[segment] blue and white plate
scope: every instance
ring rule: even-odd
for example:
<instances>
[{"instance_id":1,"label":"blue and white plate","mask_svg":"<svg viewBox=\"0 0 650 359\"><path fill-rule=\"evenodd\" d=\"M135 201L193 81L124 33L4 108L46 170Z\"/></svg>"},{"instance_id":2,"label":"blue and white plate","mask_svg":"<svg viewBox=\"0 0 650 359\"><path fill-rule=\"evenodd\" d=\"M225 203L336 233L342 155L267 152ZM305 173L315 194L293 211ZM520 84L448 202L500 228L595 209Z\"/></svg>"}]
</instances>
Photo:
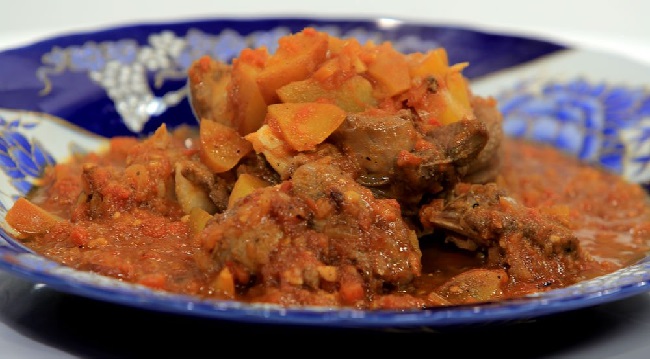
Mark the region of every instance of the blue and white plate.
<instances>
[{"instance_id":1,"label":"blue and white plate","mask_svg":"<svg viewBox=\"0 0 650 359\"><path fill-rule=\"evenodd\" d=\"M505 129L510 136L527 138L552 144L580 158L605 167L635 182L644 183L650 181L650 69L632 61L612 55L571 48L539 40L453 27L405 23L395 20L344 20L267 18L250 20L227 19L136 25L57 37L0 53L0 224L5 228L4 215L18 197L27 193L46 165L67 159L71 154L102 149L108 137L119 135L148 135L163 122L173 126L183 123L195 124L187 99L186 71L192 61L206 54L228 61L246 47L267 46L273 52L278 38L309 25L337 36L380 41L389 40L402 52L425 51L434 47L446 47L451 63L468 61L471 65L463 71L477 94L496 97L505 118ZM405 328L436 327L523 320L622 299L650 289L650 262L649 258L617 272L566 288L499 303L436 308L416 311L382 311L336 310L317 308L290 308L225 301L205 301L192 297L162 293L93 274L64 267L32 253L11 236L10 231L0 230L0 269L60 291L145 309L191 316L247 322L343 327Z\"/></svg>"}]
</instances>

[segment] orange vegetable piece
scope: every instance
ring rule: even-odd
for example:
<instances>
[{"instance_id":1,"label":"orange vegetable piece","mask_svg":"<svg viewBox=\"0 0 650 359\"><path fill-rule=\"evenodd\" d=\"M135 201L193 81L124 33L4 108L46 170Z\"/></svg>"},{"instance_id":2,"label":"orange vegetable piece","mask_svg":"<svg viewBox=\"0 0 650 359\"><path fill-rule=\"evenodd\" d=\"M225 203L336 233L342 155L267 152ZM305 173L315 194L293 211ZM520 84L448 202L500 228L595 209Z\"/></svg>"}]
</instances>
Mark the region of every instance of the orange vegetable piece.
<instances>
[{"instance_id":1,"label":"orange vegetable piece","mask_svg":"<svg viewBox=\"0 0 650 359\"><path fill-rule=\"evenodd\" d=\"M451 71L446 77L446 88L441 92L445 98L445 103L446 105L439 117L440 123L447 124L458 121L464 118L473 118L474 114L470 102L470 95L468 85L466 80L459 71Z\"/></svg>"},{"instance_id":2,"label":"orange vegetable piece","mask_svg":"<svg viewBox=\"0 0 650 359\"><path fill-rule=\"evenodd\" d=\"M418 53L414 53L409 57L410 69L410 76L423 78L429 76L433 76L437 78L441 78L449 71L448 56L446 50L443 48L438 48L425 53L427 54Z\"/></svg>"},{"instance_id":3,"label":"orange vegetable piece","mask_svg":"<svg viewBox=\"0 0 650 359\"><path fill-rule=\"evenodd\" d=\"M277 92L283 103L309 102L315 102L322 100L335 104L347 112L361 112L369 108L376 106L377 102L373 95L373 91L372 84L366 79L358 74L341 83L337 88L331 89L327 89L318 81L311 78L301 81L296 81L288 84L280 88Z\"/></svg>"},{"instance_id":4,"label":"orange vegetable piece","mask_svg":"<svg viewBox=\"0 0 650 359\"><path fill-rule=\"evenodd\" d=\"M46 233L55 225L63 219L53 214L34 204L26 198L20 197L8 211L6 215L5 219L9 225L22 234L31 234Z\"/></svg>"},{"instance_id":5,"label":"orange vegetable piece","mask_svg":"<svg viewBox=\"0 0 650 359\"><path fill-rule=\"evenodd\" d=\"M470 269L455 276L450 279L440 287L439 292L444 298L454 303L472 303L498 299L502 297L504 289L508 282L508 275L506 271L502 269L480 269Z\"/></svg>"},{"instance_id":6,"label":"orange vegetable piece","mask_svg":"<svg viewBox=\"0 0 650 359\"><path fill-rule=\"evenodd\" d=\"M233 60L233 64L231 76L231 86L228 99L233 112L233 126L239 133L242 136L255 131L262 125L266 112L266 103L258 86L257 80L268 55L265 49L256 49L258 50L244 49L238 58Z\"/></svg>"},{"instance_id":7,"label":"orange vegetable piece","mask_svg":"<svg viewBox=\"0 0 650 359\"><path fill-rule=\"evenodd\" d=\"M279 100L275 90L289 83L295 81L303 80L310 76L325 59L327 52L329 35L323 32L319 32L312 28L305 28L304 30L293 35L289 35L279 39L279 46L275 54L270 57L264 68L259 75L257 82L264 98L267 104L275 103Z\"/></svg>"},{"instance_id":8,"label":"orange vegetable piece","mask_svg":"<svg viewBox=\"0 0 650 359\"><path fill-rule=\"evenodd\" d=\"M241 137L235 129L228 127L216 122L215 121L201 121L199 136L200 143L199 152L201 160L214 172L219 173L227 171L231 169L245 156L252 150L252 146L250 142Z\"/></svg>"},{"instance_id":9,"label":"orange vegetable piece","mask_svg":"<svg viewBox=\"0 0 650 359\"><path fill-rule=\"evenodd\" d=\"M235 294L235 286L234 277L232 273L228 267L224 267L219 273L216 277L211 284L212 289L216 292L221 294L229 298L234 298Z\"/></svg>"},{"instance_id":10,"label":"orange vegetable piece","mask_svg":"<svg viewBox=\"0 0 650 359\"><path fill-rule=\"evenodd\" d=\"M212 217L212 215L203 209L199 207L195 207L190 210L189 215L189 226L192 237L198 236L200 232L204 229L207 223Z\"/></svg>"},{"instance_id":11,"label":"orange vegetable piece","mask_svg":"<svg viewBox=\"0 0 650 359\"><path fill-rule=\"evenodd\" d=\"M373 60L368 65L367 72L370 76L377 84L377 90L375 96L380 99L393 96L401 93L409 89L411 85L411 79L408 64L405 56L394 49L390 43L386 42L376 47Z\"/></svg>"},{"instance_id":12,"label":"orange vegetable piece","mask_svg":"<svg viewBox=\"0 0 650 359\"><path fill-rule=\"evenodd\" d=\"M269 184L268 182L258 177L246 173L242 173L237 179L230 194L228 202L228 208L232 207L235 202L241 198L245 197L256 189L268 186Z\"/></svg>"},{"instance_id":13,"label":"orange vegetable piece","mask_svg":"<svg viewBox=\"0 0 650 359\"><path fill-rule=\"evenodd\" d=\"M324 103L287 103L285 104L276 104L268 106L267 120L269 126L280 131L282 137L289 146L298 151L314 150L315 146L322 142L345 120L346 114L342 109L335 105Z\"/></svg>"}]
</instances>

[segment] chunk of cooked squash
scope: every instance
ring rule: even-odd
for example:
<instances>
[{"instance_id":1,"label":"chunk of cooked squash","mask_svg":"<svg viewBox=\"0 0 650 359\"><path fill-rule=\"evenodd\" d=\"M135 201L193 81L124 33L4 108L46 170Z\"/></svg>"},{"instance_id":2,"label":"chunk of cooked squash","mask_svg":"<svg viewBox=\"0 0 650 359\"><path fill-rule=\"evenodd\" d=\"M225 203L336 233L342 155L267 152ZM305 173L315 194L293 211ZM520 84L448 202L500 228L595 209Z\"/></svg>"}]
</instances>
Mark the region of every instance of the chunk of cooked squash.
<instances>
[{"instance_id":1,"label":"chunk of cooked squash","mask_svg":"<svg viewBox=\"0 0 650 359\"><path fill-rule=\"evenodd\" d=\"M212 217L210 213L203 209L198 207L195 207L190 210L189 215L189 220L188 225L189 223L190 234L194 237L198 236L205 227L207 223Z\"/></svg>"},{"instance_id":2,"label":"chunk of cooked squash","mask_svg":"<svg viewBox=\"0 0 650 359\"><path fill-rule=\"evenodd\" d=\"M203 163L209 168L216 173L220 173L225 172L231 169L245 156L252 151L252 144L240 136L238 132L234 129L213 121L202 121L199 132L200 145L199 150L200 157Z\"/></svg>"},{"instance_id":3,"label":"chunk of cooked squash","mask_svg":"<svg viewBox=\"0 0 650 359\"><path fill-rule=\"evenodd\" d=\"M241 173L237 179L230 194L228 201L228 208L231 208L236 201L248 195L256 189L265 187L269 185L268 182L258 177L245 173Z\"/></svg>"},{"instance_id":4,"label":"chunk of cooked squash","mask_svg":"<svg viewBox=\"0 0 650 359\"><path fill-rule=\"evenodd\" d=\"M301 81L296 81L288 84L277 90L281 102L288 103L315 102L321 100L333 103L345 111L354 113L363 111L377 105L377 101L373 96L373 88L371 83L359 74L346 80L336 88L332 89L325 88L321 82L311 78Z\"/></svg>"},{"instance_id":5,"label":"chunk of cooked squash","mask_svg":"<svg viewBox=\"0 0 650 359\"><path fill-rule=\"evenodd\" d=\"M315 149L316 145L320 144L336 130L345 119L346 115L345 111L334 104L309 102L311 103L290 103L274 104L269 106L266 119L267 123L271 128L278 129L285 142L292 148L297 151L306 151Z\"/></svg>"},{"instance_id":6,"label":"chunk of cooked squash","mask_svg":"<svg viewBox=\"0 0 650 359\"><path fill-rule=\"evenodd\" d=\"M232 108L232 125L239 133L242 136L255 131L262 125L266 112L266 103L258 85L257 81L268 56L268 54L264 48L254 50L250 49L246 49L242 51L239 58L233 60L233 64L231 76L231 86L229 90L229 103Z\"/></svg>"},{"instance_id":7,"label":"chunk of cooked squash","mask_svg":"<svg viewBox=\"0 0 650 359\"><path fill-rule=\"evenodd\" d=\"M282 179L286 179L290 177L292 158L297 152L289 146L267 123L258 130L245 136L245 139L251 143L256 153L261 153L272 168L280 175Z\"/></svg>"},{"instance_id":8,"label":"chunk of cooked squash","mask_svg":"<svg viewBox=\"0 0 650 359\"><path fill-rule=\"evenodd\" d=\"M470 102L470 96L469 87L466 80L462 75L459 70L452 69L446 76L444 84L447 86L442 88L442 94L445 99L445 107L439 117L442 124L447 124L464 119L474 119L474 114Z\"/></svg>"},{"instance_id":9,"label":"chunk of cooked squash","mask_svg":"<svg viewBox=\"0 0 650 359\"><path fill-rule=\"evenodd\" d=\"M293 35L289 35L279 39L279 46L275 54L270 57L258 77L257 82L264 98L267 104L272 104L278 102L277 89L291 82L303 80L309 77L326 58L328 46L328 37L327 33L319 32L312 28L307 28L302 31Z\"/></svg>"},{"instance_id":10,"label":"chunk of cooked squash","mask_svg":"<svg viewBox=\"0 0 650 359\"><path fill-rule=\"evenodd\" d=\"M39 234L46 233L54 226L62 220L61 218L47 211L24 197L20 197L7 212L5 219L8 224L22 235L27 234Z\"/></svg>"},{"instance_id":11,"label":"chunk of cooked squash","mask_svg":"<svg viewBox=\"0 0 650 359\"><path fill-rule=\"evenodd\" d=\"M437 48L427 52L426 54L420 53L413 53L408 56L409 68L410 76L414 78L418 77L423 78L429 76L433 76L437 78L442 78L449 70L448 56L446 50L443 48Z\"/></svg>"},{"instance_id":12,"label":"chunk of cooked squash","mask_svg":"<svg viewBox=\"0 0 650 359\"><path fill-rule=\"evenodd\" d=\"M508 281L508 275L506 271L502 269L480 269L478 268L465 271L453 277L446 282L438 289L438 293L448 300L454 303L472 303L500 299L503 295L503 291Z\"/></svg>"},{"instance_id":13,"label":"chunk of cooked squash","mask_svg":"<svg viewBox=\"0 0 650 359\"><path fill-rule=\"evenodd\" d=\"M368 65L367 73L377 84L375 92L375 96L380 99L394 96L403 92L409 89L411 85L411 79L407 62L405 56L394 49L390 43L386 42L376 47L373 51L373 55L372 59Z\"/></svg>"},{"instance_id":14,"label":"chunk of cooked squash","mask_svg":"<svg viewBox=\"0 0 650 359\"><path fill-rule=\"evenodd\" d=\"M474 115L470 103L470 93L467 79L460 73L469 63L460 63L449 66L447 51L443 48L438 48L425 53L413 53L408 56L409 72L415 85L412 89L420 85L425 86L426 90L420 99L411 98L410 102L422 117L444 125L464 119L473 119Z\"/></svg>"}]
</instances>

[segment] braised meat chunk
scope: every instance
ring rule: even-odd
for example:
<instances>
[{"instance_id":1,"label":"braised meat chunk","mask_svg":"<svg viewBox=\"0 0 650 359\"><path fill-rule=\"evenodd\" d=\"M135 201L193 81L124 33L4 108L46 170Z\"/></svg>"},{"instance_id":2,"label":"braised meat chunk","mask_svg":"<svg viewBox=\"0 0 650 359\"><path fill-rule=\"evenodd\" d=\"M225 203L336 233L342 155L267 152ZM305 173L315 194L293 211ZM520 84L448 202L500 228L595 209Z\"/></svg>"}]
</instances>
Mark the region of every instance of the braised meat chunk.
<instances>
[{"instance_id":1,"label":"braised meat chunk","mask_svg":"<svg viewBox=\"0 0 650 359\"><path fill-rule=\"evenodd\" d=\"M500 172L503 153L503 146L502 144L505 139L502 124L503 119L496 102L493 98L487 98L479 96L472 96L470 99L472 108L477 120L484 125L488 135L487 142L481 151L467 165L466 171L462 179L463 182L474 183L485 183L494 181Z\"/></svg>"},{"instance_id":2,"label":"braised meat chunk","mask_svg":"<svg viewBox=\"0 0 650 359\"><path fill-rule=\"evenodd\" d=\"M296 170L291 180L278 185L263 188L240 200L228 211L214 217L201 234L202 243L212 253L217 273L227 268L239 290L255 294L264 300L288 304L313 303L364 307L372 297L407 284L421 273L421 256L416 235L401 218L399 207L394 200L376 199L369 192L325 158L302 166Z\"/></svg>"},{"instance_id":3,"label":"braised meat chunk","mask_svg":"<svg viewBox=\"0 0 650 359\"><path fill-rule=\"evenodd\" d=\"M227 87L231 79L232 66L212 58L204 57L199 61L194 62L188 70L188 74L189 98L194 115L199 120L206 120L215 121L226 125L230 125L230 121L228 116L227 100L228 94Z\"/></svg>"},{"instance_id":4,"label":"braised meat chunk","mask_svg":"<svg viewBox=\"0 0 650 359\"><path fill-rule=\"evenodd\" d=\"M572 278L583 268L586 258L574 233L559 219L545 214L539 209L525 207L506 195L506 191L493 182L486 184L459 183L447 193L445 198L437 199L422 207L420 217L423 225L437 231L442 231L446 239L461 248L471 251L482 251L486 256L487 266L494 268L505 268L515 284L533 284L541 288L567 285L566 278Z\"/></svg>"},{"instance_id":5,"label":"braised meat chunk","mask_svg":"<svg viewBox=\"0 0 650 359\"><path fill-rule=\"evenodd\" d=\"M397 199L405 213L415 212L424 195L437 193L456 182L466 173L468 164L481 152L488 140L488 133L482 122L475 120L462 120L443 126L428 127L424 133L417 117L411 110L401 110L395 114L373 111L348 115L345 120L333 134L331 138L332 143L354 164L351 168L357 168L359 172L352 174L359 183L372 189L376 196Z\"/></svg>"}]
</instances>

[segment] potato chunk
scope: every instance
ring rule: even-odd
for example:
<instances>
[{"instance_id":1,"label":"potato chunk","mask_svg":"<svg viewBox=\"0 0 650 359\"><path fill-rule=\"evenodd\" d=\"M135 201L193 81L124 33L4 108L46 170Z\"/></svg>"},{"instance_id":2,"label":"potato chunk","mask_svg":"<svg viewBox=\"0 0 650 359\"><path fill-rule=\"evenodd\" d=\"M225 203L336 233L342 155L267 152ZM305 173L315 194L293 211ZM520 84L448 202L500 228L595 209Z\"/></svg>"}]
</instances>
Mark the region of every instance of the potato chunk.
<instances>
[{"instance_id":1,"label":"potato chunk","mask_svg":"<svg viewBox=\"0 0 650 359\"><path fill-rule=\"evenodd\" d=\"M262 125L266 112L266 103L258 86L257 81L259 75L268 55L265 49L256 49L258 50L244 49L239 57L233 61L233 66L231 76L231 86L228 99L233 112L232 119L233 126L239 133L242 136L255 131Z\"/></svg>"},{"instance_id":2,"label":"potato chunk","mask_svg":"<svg viewBox=\"0 0 650 359\"><path fill-rule=\"evenodd\" d=\"M258 153L262 153L270 165L283 179L287 179L290 175L292 164L292 158L297 152L291 148L284 141L269 125L265 124L258 130L245 136L246 140L250 141L254 149Z\"/></svg>"},{"instance_id":3,"label":"potato chunk","mask_svg":"<svg viewBox=\"0 0 650 359\"><path fill-rule=\"evenodd\" d=\"M269 185L269 183L262 179L258 177L249 174L243 173L238 178L234 185L228 200L228 208L231 208L236 201L246 196L255 190L255 189L265 187Z\"/></svg>"},{"instance_id":4,"label":"potato chunk","mask_svg":"<svg viewBox=\"0 0 650 359\"><path fill-rule=\"evenodd\" d=\"M303 80L309 77L326 58L328 46L328 34L319 32L312 28L307 28L301 32L281 38L279 41L279 47L276 53L270 57L261 73L259 74L257 82L264 98L267 104L277 103L278 99L276 91L281 87L291 82Z\"/></svg>"},{"instance_id":5,"label":"potato chunk","mask_svg":"<svg viewBox=\"0 0 650 359\"><path fill-rule=\"evenodd\" d=\"M36 205L26 198L21 197L17 199L14 205L9 210L6 215L6 220L9 225L22 234L40 234L48 232L52 227L62 220L61 218L51 213Z\"/></svg>"},{"instance_id":6,"label":"potato chunk","mask_svg":"<svg viewBox=\"0 0 650 359\"><path fill-rule=\"evenodd\" d=\"M502 269L470 269L455 276L442 285L438 292L446 298L446 299L454 303L472 303L493 300L501 298L503 294L503 290L508 282L508 275L506 271Z\"/></svg>"},{"instance_id":7,"label":"potato chunk","mask_svg":"<svg viewBox=\"0 0 650 359\"><path fill-rule=\"evenodd\" d=\"M335 105L324 103L286 103L284 104L276 104L268 106L268 111L266 119L270 127L279 129L283 138L288 145L297 151L303 151L312 150L319 144L325 140L345 120L346 114L342 109Z\"/></svg>"},{"instance_id":8,"label":"potato chunk","mask_svg":"<svg viewBox=\"0 0 650 359\"><path fill-rule=\"evenodd\" d=\"M443 48L438 48L429 51L425 54L421 53L413 53L408 58L410 67L409 69L411 77L418 77L423 78L429 76L433 76L440 78L449 71L448 56L446 50Z\"/></svg>"},{"instance_id":9,"label":"potato chunk","mask_svg":"<svg viewBox=\"0 0 650 359\"><path fill-rule=\"evenodd\" d=\"M391 46L390 43L384 43L375 49L374 58L368 65L368 73L372 79L376 81L377 85L375 96L379 98L384 98L394 96L403 92L409 89L411 85L411 80L407 62L405 57Z\"/></svg>"},{"instance_id":10,"label":"potato chunk","mask_svg":"<svg viewBox=\"0 0 650 359\"><path fill-rule=\"evenodd\" d=\"M449 66L447 53L444 48L438 48L425 53L414 53L408 56L409 71L414 83L422 83L426 86L427 90L423 100L413 102L418 104L417 108L421 116L433 118L437 122L444 125L465 119L473 119L474 115L470 102L469 84L461 72L469 63L461 63Z\"/></svg>"},{"instance_id":11,"label":"potato chunk","mask_svg":"<svg viewBox=\"0 0 650 359\"><path fill-rule=\"evenodd\" d=\"M335 104L347 112L357 113L376 106L377 102L373 95L373 91L372 84L362 76L356 75L343 82L339 87L332 89L325 88L322 83L311 78L301 81L296 81L288 84L278 89L278 95L281 101L285 103L314 102L320 100L326 100Z\"/></svg>"},{"instance_id":12,"label":"potato chunk","mask_svg":"<svg viewBox=\"0 0 650 359\"><path fill-rule=\"evenodd\" d=\"M200 140L200 157L207 167L216 173L224 172L231 169L245 156L252 150L252 144L240 136L238 132L234 129L213 121L202 121L199 134Z\"/></svg>"},{"instance_id":13,"label":"potato chunk","mask_svg":"<svg viewBox=\"0 0 650 359\"><path fill-rule=\"evenodd\" d=\"M188 221L191 235L194 237L198 236L205 227L207 222L212 218L212 215L203 209L198 207L193 207L189 212L189 216Z\"/></svg>"}]
</instances>

